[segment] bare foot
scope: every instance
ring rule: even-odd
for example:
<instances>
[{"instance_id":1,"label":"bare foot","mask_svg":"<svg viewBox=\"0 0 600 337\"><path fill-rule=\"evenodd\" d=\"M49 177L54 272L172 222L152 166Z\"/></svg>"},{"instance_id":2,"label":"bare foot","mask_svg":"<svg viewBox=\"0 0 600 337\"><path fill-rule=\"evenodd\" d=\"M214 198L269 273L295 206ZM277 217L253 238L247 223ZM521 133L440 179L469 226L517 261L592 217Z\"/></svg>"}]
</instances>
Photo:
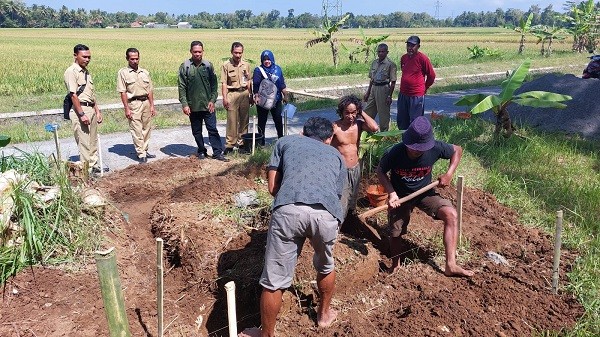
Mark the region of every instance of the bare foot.
<instances>
[{"instance_id":1,"label":"bare foot","mask_svg":"<svg viewBox=\"0 0 600 337\"><path fill-rule=\"evenodd\" d=\"M464 269L461 267L457 265L452 266L446 265L445 269L444 274L449 277L472 277L474 274L474 272L470 270Z\"/></svg>"},{"instance_id":2,"label":"bare foot","mask_svg":"<svg viewBox=\"0 0 600 337\"><path fill-rule=\"evenodd\" d=\"M317 319L319 327L324 328L331 326L337 317L338 313L336 310L330 309L323 315L318 315Z\"/></svg>"},{"instance_id":3,"label":"bare foot","mask_svg":"<svg viewBox=\"0 0 600 337\"><path fill-rule=\"evenodd\" d=\"M260 328L252 327L254 328L246 328L245 330L238 334L238 337L261 337L261 334L262 332Z\"/></svg>"}]
</instances>

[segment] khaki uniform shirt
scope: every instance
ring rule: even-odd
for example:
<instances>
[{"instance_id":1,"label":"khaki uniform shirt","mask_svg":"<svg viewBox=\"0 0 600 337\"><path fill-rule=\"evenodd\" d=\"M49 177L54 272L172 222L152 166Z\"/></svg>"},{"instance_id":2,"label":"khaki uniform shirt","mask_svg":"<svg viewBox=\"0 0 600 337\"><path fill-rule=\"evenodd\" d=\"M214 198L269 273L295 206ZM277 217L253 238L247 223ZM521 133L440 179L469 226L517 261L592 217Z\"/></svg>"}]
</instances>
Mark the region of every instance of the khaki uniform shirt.
<instances>
[{"instance_id":1,"label":"khaki uniform shirt","mask_svg":"<svg viewBox=\"0 0 600 337\"><path fill-rule=\"evenodd\" d=\"M231 59L223 64L221 71L221 83L229 89L237 90L236 89L249 87L252 79L252 73L250 70L250 65L245 61L241 59L237 66L233 65Z\"/></svg>"},{"instance_id":2,"label":"khaki uniform shirt","mask_svg":"<svg viewBox=\"0 0 600 337\"><path fill-rule=\"evenodd\" d=\"M78 96L80 102L96 103L95 91L94 89L93 80L91 74L82 68L75 62L69 67L65 70L64 76L64 80L66 87L68 91L76 94L80 86L86 84L84 91ZM87 85L86 83L86 72L87 73Z\"/></svg>"},{"instance_id":3,"label":"khaki uniform shirt","mask_svg":"<svg viewBox=\"0 0 600 337\"><path fill-rule=\"evenodd\" d=\"M127 94L127 98L130 99L133 97L144 96L148 96L152 92L153 88L149 72L141 67L137 71L128 66L120 69L117 78L117 92L121 93L126 92Z\"/></svg>"},{"instance_id":4,"label":"khaki uniform shirt","mask_svg":"<svg viewBox=\"0 0 600 337\"><path fill-rule=\"evenodd\" d=\"M375 59L372 63L369 73L369 78L373 80L373 82L378 84L385 83L393 82L397 81L397 68L396 64L387 57L382 61L380 63L379 59Z\"/></svg>"}]
</instances>

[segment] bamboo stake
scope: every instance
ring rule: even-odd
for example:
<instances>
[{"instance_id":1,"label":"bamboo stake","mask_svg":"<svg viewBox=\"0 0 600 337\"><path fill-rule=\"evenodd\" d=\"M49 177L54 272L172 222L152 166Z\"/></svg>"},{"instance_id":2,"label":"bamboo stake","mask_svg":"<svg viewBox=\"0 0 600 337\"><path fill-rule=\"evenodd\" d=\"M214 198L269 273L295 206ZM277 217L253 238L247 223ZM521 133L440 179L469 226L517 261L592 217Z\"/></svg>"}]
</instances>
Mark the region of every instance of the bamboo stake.
<instances>
[{"instance_id":1,"label":"bamboo stake","mask_svg":"<svg viewBox=\"0 0 600 337\"><path fill-rule=\"evenodd\" d=\"M256 136L256 116L253 116L252 121L253 125L253 127L252 134L253 132L252 141L252 149L251 153L253 156L255 152Z\"/></svg>"},{"instance_id":2,"label":"bamboo stake","mask_svg":"<svg viewBox=\"0 0 600 337\"><path fill-rule=\"evenodd\" d=\"M462 246L462 216L463 200L464 176L458 176L457 191L457 214L458 228L459 246Z\"/></svg>"},{"instance_id":3,"label":"bamboo stake","mask_svg":"<svg viewBox=\"0 0 600 337\"><path fill-rule=\"evenodd\" d=\"M283 132L284 130L283 135L285 136L289 135L288 134L287 128L288 130L287 123L287 112L284 107L283 114L284 119Z\"/></svg>"},{"instance_id":4,"label":"bamboo stake","mask_svg":"<svg viewBox=\"0 0 600 337\"><path fill-rule=\"evenodd\" d=\"M163 279L164 272L163 265L163 241L160 237L156 239L157 247L157 303L158 327L157 329L158 333L158 337L164 337L163 320L164 316L163 305L164 296Z\"/></svg>"},{"instance_id":5,"label":"bamboo stake","mask_svg":"<svg viewBox=\"0 0 600 337\"><path fill-rule=\"evenodd\" d=\"M96 251L95 256L101 291L107 319L110 337L131 337L129 327L120 280L117 268L115 248L112 247L105 251Z\"/></svg>"},{"instance_id":6,"label":"bamboo stake","mask_svg":"<svg viewBox=\"0 0 600 337\"><path fill-rule=\"evenodd\" d=\"M102 149L101 145L100 138L99 134L97 134L97 140L98 156L100 168L100 177L103 177L104 170L102 154Z\"/></svg>"},{"instance_id":7,"label":"bamboo stake","mask_svg":"<svg viewBox=\"0 0 600 337\"><path fill-rule=\"evenodd\" d=\"M227 297L228 316L229 336L232 337L237 337L237 321L236 314L235 291L235 284L232 280L225 285Z\"/></svg>"},{"instance_id":8,"label":"bamboo stake","mask_svg":"<svg viewBox=\"0 0 600 337\"><path fill-rule=\"evenodd\" d=\"M62 160L60 148L58 137L58 133L57 128L56 126L54 129L53 127L53 134L56 148L57 154L57 163L58 165L61 161Z\"/></svg>"},{"instance_id":9,"label":"bamboo stake","mask_svg":"<svg viewBox=\"0 0 600 337\"><path fill-rule=\"evenodd\" d=\"M560 273L559 267L561 251L561 239L563 216L563 210L557 211L556 226L555 236L554 253L553 269L552 282L552 288L555 295L558 291L559 271Z\"/></svg>"}]
</instances>

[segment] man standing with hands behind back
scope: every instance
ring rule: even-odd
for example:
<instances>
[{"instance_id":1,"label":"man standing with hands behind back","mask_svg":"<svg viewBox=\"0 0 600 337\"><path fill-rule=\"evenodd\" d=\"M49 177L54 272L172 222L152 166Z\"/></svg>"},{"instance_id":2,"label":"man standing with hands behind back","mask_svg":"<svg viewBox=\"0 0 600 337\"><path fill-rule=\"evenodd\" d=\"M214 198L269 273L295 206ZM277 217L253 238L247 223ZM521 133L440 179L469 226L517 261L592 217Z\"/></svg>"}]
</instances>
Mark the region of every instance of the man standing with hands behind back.
<instances>
[{"instance_id":1,"label":"man standing with hands behind back","mask_svg":"<svg viewBox=\"0 0 600 337\"><path fill-rule=\"evenodd\" d=\"M148 152L151 124L151 118L155 116L155 111L153 93L153 86L148 71L139 67L139 51L135 48L128 48L126 51L126 59L128 62L128 67L121 68L118 73L117 80L117 90L120 94L126 117L129 121L129 125L138 159L142 163L146 163L148 158L155 158L156 156Z\"/></svg>"},{"instance_id":2,"label":"man standing with hands behind back","mask_svg":"<svg viewBox=\"0 0 600 337\"><path fill-rule=\"evenodd\" d=\"M91 59L91 53L88 47L82 44L77 44L74 48L74 62L71 66L67 68L64 74L64 81L71 98L73 105L69 115L74 133L75 140L78 146L81 161L88 162L92 175L96 175L100 173L101 169L98 163L98 138L97 129L103 118L96 101L94 85L91 74L88 71L87 66Z\"/></svg>"},{"instance_id":3,"label":"man standing with hands behind back","mask_svg":"<svg viewBox=\"0 0 600 337\"><path fill-rule=\"evenodd\" d=\"M202 124L205 123L208 131L210 144L213 150L212 158L222 161L229 161L223 154L223 148L221 140L216 124L216 118L215 103L217 99L217 78L212 63L203 59L203 44L199 41L192 41L190 45L190 52L192 57L180 65L178 76L178 84L179 100L182 105L182 110L185 115L189 116L192 132L198 147L197 154L197 159L205 159L207 155L207 150L204 143L202 132Z\"/></svg>"},{"instance_id":4,"label":"man standing with hands behind back","mask_svg":"<svg viewBox=\"0 0 600 337\"><path fill-rule=\"evenodd\" d=\"M430 60L425 54L419 52L420 44L420 38L417 36L411 36L406 40L407 52L401 58L401 70L402 72L400 86L400 92L397 102L397 124L399 130L406 130L411 122L416 118L424 115L424 98L425 94L429 88L434 82L436 75Z\"/></svg>"},{"instance_id":5,"label":"man standing with hands behind back","mask_svg":"<svg viewBox=\"0 0 600 337\"><path fill-rule=\"evenodd\" d=\"M390 116L390 106L392 102L392 95L397 79L397 65L387 57L388 53L388 46L382 42L377 48L377 58L372 63L369 73L370 80L368 89L363 98L367 103L364 110L373 120L378 113L379 115L379 126L382 132L389 130Z\"/></svg>"},{"instance_id":6,"label":"man standing with hands behind back","mask_svg":"<svg viewBox=\"0 0 600 337\"><path fill-rule=\"evenodd\" d=\"M244 46L239 42L234 42L231 47L231 58L223 64L221 71L221 86L223 101L223 105L227 111L226 137L225 154L232 152L234 147L242 145L242 135L248 132L249 116L249 111L252 95L252 84L251 86L252 75L249 64L242 59Z\"/></svg>"}]
</instances>

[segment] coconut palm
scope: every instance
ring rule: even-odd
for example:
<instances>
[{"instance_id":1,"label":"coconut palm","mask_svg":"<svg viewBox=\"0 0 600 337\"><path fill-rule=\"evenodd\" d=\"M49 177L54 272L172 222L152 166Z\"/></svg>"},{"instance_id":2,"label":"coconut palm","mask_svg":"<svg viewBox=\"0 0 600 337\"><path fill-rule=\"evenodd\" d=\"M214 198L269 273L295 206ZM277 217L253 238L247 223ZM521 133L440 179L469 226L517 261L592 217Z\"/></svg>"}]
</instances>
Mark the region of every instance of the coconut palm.
<instances>
[{"instance_id":1,"label":"coconut palm","mask_svg":"<svg viewBox=\"0 0 600 337\"><path fill-rule=\"evenodd\" d=\"M502 82L501 87L502 89L499 95L491 95L477 94L464 96L454 104L460 106L473 106L470 112L473 114L481 113L491 109L496 117L496 125L494 135L498 137L503 129L506 138L511 136L514 130L509 113L507 109L512 102L524 106L547 108L567 108L563 102L573 99L570 95L565 95L543 91L530 91L518 94L514 92L521 87L529 71L531 60L526 60L514 70L506 80Z\"/></svg>"},{"instance_id":2,"label":"coconut palm","mask_svg":"<svg viewBox=\"0 0 600 337\"><path fill-rule=\"evenodd\" d=\"M325 17L323 22L323 26L321 30L316 30L313 32L317 37L317 38L307 41L305 45L307 49L319 43L329 43L331 48L333 60L334 67L338 68L337 67L338 59L338 40L334 35L342 26L349 17L349 14L347 14L338 21L332 24L329 18Z\"/></svg>"}]
</instances>

